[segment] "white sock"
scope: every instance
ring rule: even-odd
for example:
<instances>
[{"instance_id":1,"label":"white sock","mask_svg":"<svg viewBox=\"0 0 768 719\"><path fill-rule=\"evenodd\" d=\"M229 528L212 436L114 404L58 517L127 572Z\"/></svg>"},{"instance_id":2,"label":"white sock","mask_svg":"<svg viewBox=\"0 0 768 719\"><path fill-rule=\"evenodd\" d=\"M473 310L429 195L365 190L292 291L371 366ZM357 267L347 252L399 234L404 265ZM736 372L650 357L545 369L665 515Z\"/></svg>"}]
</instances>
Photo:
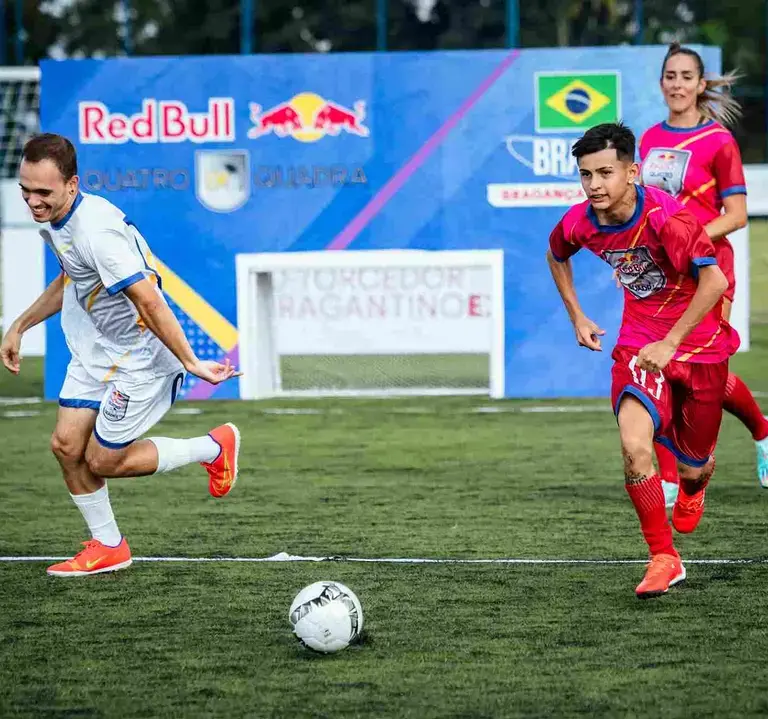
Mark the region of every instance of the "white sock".
<instances>
[{"instance_id":1,"label":"white sock","mask_svg":"<svg viewBox=\"0 0 768 719\"><path fill-rule=\"evenodd\" d=\"M156 446L158 453L158 467L155 474L168 472L185 465L197 462L213 462L218 456L220 452L220 447L209 435L188 439L175 439L162 437L148 438Z\"/></svg>"},{"instance_id":2,"label":"white sock","mask_svg":"<svg viewBox=\"0 0 768 719\"><path fill-rule=\"evenodd\" d=\"M93 537L107 546L114 547L120 544L122 537L115 521L108 494L106 482L102 488L90 494L78 495L71 495L72 499L79 509Z\"/></svg>"}]
</instances>

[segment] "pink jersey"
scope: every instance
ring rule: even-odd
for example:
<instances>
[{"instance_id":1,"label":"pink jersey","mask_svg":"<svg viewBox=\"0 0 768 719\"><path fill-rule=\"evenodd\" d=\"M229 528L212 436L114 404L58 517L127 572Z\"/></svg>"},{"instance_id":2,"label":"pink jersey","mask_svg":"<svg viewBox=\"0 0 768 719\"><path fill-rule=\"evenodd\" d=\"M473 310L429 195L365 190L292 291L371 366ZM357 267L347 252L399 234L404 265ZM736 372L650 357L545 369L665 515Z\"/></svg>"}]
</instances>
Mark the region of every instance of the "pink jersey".
<instances>
[{"instance_id":1,"label":"pink jersey","mask_svg":"<svg viewBox=\"0 0 768 719\"><path fill-rule=\"evenodd\" d=\"M641 177L644 185L658 187L673 195L691 211L703 226L721 215L723 197L736 194L746 194L746 184L739 148L730 131L715 121L710 121L696 127L688 128L673 127L664 122L654 125L643 134L639 144L639 153L642 164Z\"/></svg>"},{"instance_id":2,"label":"pink jersey","mask_svg":"<svg viewBox=\"0 0 768 719\"><path fill-rule=\"evenodd\" d=\"M624 311L617 345L636 350L665 337L687 308L696 290L699 267L716 264L714 245L694 216L676 200L658 188L636 186L637 204L633 216L623 225L600 225L588 201L570 208L550 235L550 250L557 261L564 261L584 247L611 265L624 288ZM734 353L739 343L738 334L721 317L720 301L681 344L673 358L679 362L712 363L723 361Z\"/></svg>"}]
</instances>

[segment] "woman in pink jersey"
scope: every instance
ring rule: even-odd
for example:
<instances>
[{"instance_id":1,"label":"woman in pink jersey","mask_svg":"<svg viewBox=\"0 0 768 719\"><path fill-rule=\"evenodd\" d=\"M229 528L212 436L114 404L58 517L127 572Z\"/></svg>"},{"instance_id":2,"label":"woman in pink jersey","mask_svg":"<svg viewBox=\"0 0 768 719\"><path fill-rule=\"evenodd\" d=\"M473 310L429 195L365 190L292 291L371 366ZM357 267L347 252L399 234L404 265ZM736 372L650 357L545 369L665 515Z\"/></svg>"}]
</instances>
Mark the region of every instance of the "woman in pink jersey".
<instances>
[{"instance_id":1,"label":"woman in pink jersey","mask_svg":"<svg viewBox=\"0 0 768 719\"><path fill-rule=\"evenodd\" d=\"M746 186L739 147L727 127L740 117L740 107L729 91L735 76L706 77L703 61L698 53L676 43L671 45L663 62L660 84L669 112L667 120L648 129L641 138L639 150L642 166L642 184L660 187L684 203L704 226L715 245L717 262L729 281L729 286L723 297L722 316L729 320L735 291L734 252L726 235L745 226L747 221ZM756 443L758 480L764 488L768 488L768 423L747 386L739 377L731 373L728 379L724 409L738 417L749 429ZM668 506L674 503L678 483L676 459L668 449L656 444L660 473L664 480Z\"/></svg>"}]
</instances>

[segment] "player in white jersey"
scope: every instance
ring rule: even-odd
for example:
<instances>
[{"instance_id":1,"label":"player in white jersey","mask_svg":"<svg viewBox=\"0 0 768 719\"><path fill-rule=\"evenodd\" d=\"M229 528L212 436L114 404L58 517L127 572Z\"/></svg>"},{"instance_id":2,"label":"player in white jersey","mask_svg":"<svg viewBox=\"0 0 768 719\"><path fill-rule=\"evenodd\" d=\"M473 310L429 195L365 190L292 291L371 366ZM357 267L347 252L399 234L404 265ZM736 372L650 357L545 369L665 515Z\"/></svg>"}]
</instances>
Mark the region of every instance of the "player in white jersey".
<instances>
[{"instance_id":1,"label":"player in white jersey","mask_svg":"<svg viewBox=\"0 0 768 719\"><path fill-rule=\"evenodd\" d=\"M228 495L238 476L239 432L233 424L221 425L205 436L189 439L152 438L136 441L163 417L175 400L187 372L215 385L239 375L231 364L198 360L162 293L161 282L145 239L119 209L103 198L80 192L75 149L70 141L59 135L43 134L31 139L24 147L20 172L21 193L35 221L42 225L40 233L61 264L62 271L32 306L9 327L0 345L0 360L14 375L20 372L20 348L23 332L61 311L61 323L72 356L60 394L58 415L51 444L72 498L85 520L93 537L74 558L48 568L49 575L76 576L115 571L131 564L131 552L114 519L104 478L145 476L168 471L193 462L200 462L209 474L209 492L216 497Z\"/></svg>"}]
</instances>

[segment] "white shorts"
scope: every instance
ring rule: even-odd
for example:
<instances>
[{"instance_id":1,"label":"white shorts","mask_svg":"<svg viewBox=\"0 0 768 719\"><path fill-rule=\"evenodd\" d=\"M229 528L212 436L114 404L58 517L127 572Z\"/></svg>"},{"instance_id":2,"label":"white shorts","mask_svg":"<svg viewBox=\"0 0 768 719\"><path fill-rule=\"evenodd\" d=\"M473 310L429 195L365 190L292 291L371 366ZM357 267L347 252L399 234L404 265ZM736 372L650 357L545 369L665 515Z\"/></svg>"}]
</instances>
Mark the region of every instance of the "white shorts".
<instances>
[{"instance_id":1,"label":"white shorts","mask_svg":"<svg viewBox=\"0 0 768 719\"><path fill-rule=\"evenodd\" d=\"M59 405L63 407L92 409L98 411L94 434L99 443L108 448L120 449L132 443L153 427L164 416L174 403L185 379L185 373L181 371L137 384L132 384L122 380L99 382L89 375L79 361L73 359L69 365L59 398Z\"/></svg>"}]
</instances>

